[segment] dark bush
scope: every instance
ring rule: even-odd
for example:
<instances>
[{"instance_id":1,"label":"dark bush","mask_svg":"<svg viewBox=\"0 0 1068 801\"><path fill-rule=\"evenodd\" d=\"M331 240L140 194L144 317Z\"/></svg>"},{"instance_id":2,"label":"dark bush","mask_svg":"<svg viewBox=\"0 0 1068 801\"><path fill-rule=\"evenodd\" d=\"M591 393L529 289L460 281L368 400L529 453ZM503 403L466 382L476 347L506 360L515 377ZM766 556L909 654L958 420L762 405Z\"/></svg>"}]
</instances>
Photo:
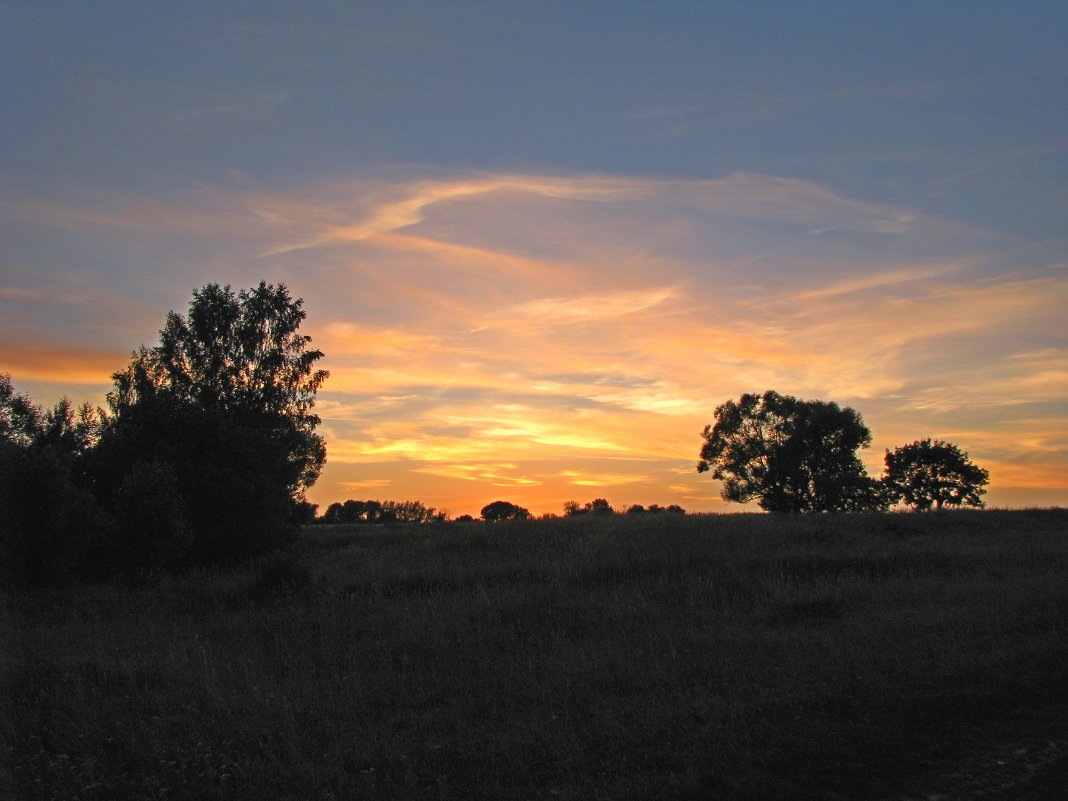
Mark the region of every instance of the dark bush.
<instances>
[{"instance_id":1,"label":"dark bush","mask_svg":"<svg viewBox=\"0 0 1068 801\"><path fill-rule=\"evenodd\" d=\"M11 580L33 584L69 581L83 572L102 539L107 523L92 495L74 483L68 458L47 448L20 447L9 442L0 442L0 570Z\"/></svg>"},{"instance_id":2,"label":"dark bush","mask_svg":"<svg viewBox=\"0 0 1068 801\"><path fill-rule=\"evenodd\" d=\"M112 564L116 570L127 574L150 575L178 567L186 558L194 537L185 519L185 502L180 491L177 475L172 465L157 461L147 462L142 460L134 464L116 493L115 502L115 527L110 549Z\"/></svg>"}]
</instances>

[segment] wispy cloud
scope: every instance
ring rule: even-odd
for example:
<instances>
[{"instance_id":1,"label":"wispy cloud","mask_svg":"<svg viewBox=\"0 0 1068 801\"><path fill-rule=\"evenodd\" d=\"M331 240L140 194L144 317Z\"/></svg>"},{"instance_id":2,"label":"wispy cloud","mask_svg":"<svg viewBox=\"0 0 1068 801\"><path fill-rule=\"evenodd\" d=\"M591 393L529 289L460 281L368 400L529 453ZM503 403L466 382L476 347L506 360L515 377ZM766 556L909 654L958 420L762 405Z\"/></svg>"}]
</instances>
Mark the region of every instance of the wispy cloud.
<instances>
[{"instance_id":1,"label":"wispy cloud","mask_svg":"<svg viewBox=\"0 0 1068 801\"><path fill-rule=\"evenodd\" d=\"M882 448L936 432L957 433L979 462L993 461L1015 486L1068 487L1068 444L1041 431L1068 399L1068 369L1063 350L1068 281L1046 253L1023 254L996 234L902 208L862 201L800 179L737 173L711 180L497 174L414 177L409 172L274 191L241 189L200 192L172 208L130 201L58 207L18 205L24 220L69 231L140 231L133 261L154 241L198 256L195 270L181 276L145 276L172 293L127 347L153 340L165 311L187 301L194 277L246 286L262 278L285 281L307 302L307 327L333 375L319 398L331 459L313 496L324 503L374 482L449 508L506 494L539 510L555 509L580 487L646 503L674 498L716 509L714 482L692 474L700 432L716 405L742 392L769 389L856 405L876 432L867 460L877 470ZM56 349L20 357L14 343L39 340L47 326L61 332L70 313L47 284L21 281L0 297L10 307L32 302L34 312L14 319L0 367L21 376L105 380L129 355L84 346L84 331L68 331ZM125 291L118 280L102 293Z\"/></svg>"},{"instance_id":2,"label":"wispy cloud","mask_svg":"<svg viewBox=\"0 0 1068 801\"><path fill-rule=\"evenodd\" d=\"M168 116L177 121L185 121L224 116L241 115L273 109L289 100L289 92L281 89L261 89L199 106L169 111Z\"/></svg>"},{"instance_id":3,"label":"wispy cloud","mask_svg":"<svg viewBox=\"0 0 1068 801\"><path fill-rule=\"evenodd\" d=\"M604 294L570 297L540 298L512 306L500 315L506 320L514 320L517 316L541 324L562 324L598 322L649 310L660 305L675 294L675 290L669 287L649 290L633 290Z\"/></svg>"},{"instance_id":4,"label":"wispy cloud","mask_svg":"<svg viewBox=\"0 0 1068 801\"><path fill-rule=\"evenodd\" d=\"M20 302L26 303L38 301L43 298L43 292L36 290L14 287L0 287L0 300Z\"/></svg>"}]
</instances>

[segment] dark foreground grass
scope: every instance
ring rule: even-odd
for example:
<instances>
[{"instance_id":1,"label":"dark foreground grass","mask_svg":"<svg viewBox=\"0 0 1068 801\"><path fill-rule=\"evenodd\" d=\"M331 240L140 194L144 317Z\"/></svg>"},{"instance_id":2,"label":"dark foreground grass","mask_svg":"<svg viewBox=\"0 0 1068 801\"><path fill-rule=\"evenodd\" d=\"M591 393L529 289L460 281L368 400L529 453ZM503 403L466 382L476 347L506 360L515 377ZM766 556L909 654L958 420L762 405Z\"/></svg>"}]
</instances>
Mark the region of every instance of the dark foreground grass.
<instances>
[{"instance_id":1,"label":"dark foreground grass","mask_svg":"<svg viewBox=\"0 0 1068 801\"><path fill-rule=\"evenodd\" d=\"M199 573L141 588L89 587L3 596L1 797L36 799L655 799L881 799L938 790L950 765L1009 743L1062 741L1068 734L1068 510L786 518L764 516L596 518L403 530L308 529L302 556L231 574Z\"/></svg>"}]
</instances>

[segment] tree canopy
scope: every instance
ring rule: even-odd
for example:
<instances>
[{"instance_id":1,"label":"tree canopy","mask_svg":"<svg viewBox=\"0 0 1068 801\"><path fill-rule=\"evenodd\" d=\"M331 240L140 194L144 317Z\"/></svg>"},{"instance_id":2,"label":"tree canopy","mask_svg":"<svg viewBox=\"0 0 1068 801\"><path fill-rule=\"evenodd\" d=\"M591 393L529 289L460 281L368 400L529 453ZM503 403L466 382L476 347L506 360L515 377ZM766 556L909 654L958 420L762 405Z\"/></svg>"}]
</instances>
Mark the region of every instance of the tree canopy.
<instances>
[{"instance_id":1,"label":"tree canopy","mask_svg":"<svg viewBox=\"0 0 1068 801\"><path fill-rule=\"evenodd\" d=\"M86 454L99 436L101 421L98 412L85 403L76 411L68 398L61 399L52 409L45 410L14 390L10 375L0 373L0 574L32 583L65 580L82 573L105 534L105 520L84 476Z\"/></svg>"},{"instance_id":2,"label":"tree canopy","mask_svg":"<svg viewBox=\"0 0 1068 801\"><path fill-rule=\"evenodd\" d=\"M766 511L783 513L844 511L877 508L882 504L878 482L868 477L856 451L870 444L871 434L858 412L832 402L808 401L769 390L762 395L744 394L736 401L728 401L715 409L715 424L704 427L698 472L711 471L714 478L723 481L722 497L728 501L743 503L755 500Z\"/></svg>"},{"instance_id":3,"label":"tree canopy","mask_svg":"<svg viewBox=\"0 0 1068 801\"><path fill-rule=\"evenodd\" d=\"M502 520L527 519L530 515L529 511L525 508L509 502L501 500L497 500L484 506L480 512L482 519L488 522L493 522Z\"/></svg>"},{"instance_id":4,"label":"tree canopy","mask_svg":"<svg viewBox=\"0 0 1068 801\"><path fill-rule=\"evenodd\" d=\"M565 516L571 517L586 514L591 514L610 515L614 513L614 509L605 498L597 498L580 506L577 501L569 501L564 504L564 510Z\"/></svg>"},{"instance_id":5,"label":"tree canopy","mask_svg":"<svg viewBox=\"0 0 1068 801\"><path fill-rule=\"evenodd\" d=\"M886 452L884 482L892 502L902 501L917 510L928 510L933 506L940 509L944 506L984 506L981 496L986 493L985 486L989 481L989 472L971 462L967 453L952 443L928 438Z\"/></svg>"},{"instance_id":6,"label":"tree canopy","mask_svg":"<svg viewBox=\"0 0 1068 801\"><path fill-rule=\"evenodd\" d=\"M390 522L420 524L445 521L445 513L428 506L417 500L409 501L400 501L388 500L381 502L374 500L363 501L350 499L344 502L337 502L330 504L320 521L327 524L348 523L369 523Z\"/></svg>"},{"instance_id":7,"label":"tree canopy","mask_svg":"<svg viewBox=\"0 0 1068 801\"><path fill-rule=\"evenodd\" d=\"M111 412L92 461L95 482L106 504L120 504L123 486L132 472L145 477L144 493L160 487L159 474L172 474L179 500L170 516L182 514L184 525L175 525L174 531L192 530L193 538L182 559L187 562L235 561L270 549L293 537L306 490L315 482L326 459L325 442L314 432L321 420L312 412L317 391L329 374L314 367L323 354L309 347L311 338L298 333L305 316L301 299L292 299L286 286L261 283L255 288L235 293L230 287L211 284L193 292L187 317L172 311L167 315L158 345L135 352L127 369L114 373L114 390L107 396ZM140 463L156 464L152 469L134 467Z\"/></svg>"}]
</instances>

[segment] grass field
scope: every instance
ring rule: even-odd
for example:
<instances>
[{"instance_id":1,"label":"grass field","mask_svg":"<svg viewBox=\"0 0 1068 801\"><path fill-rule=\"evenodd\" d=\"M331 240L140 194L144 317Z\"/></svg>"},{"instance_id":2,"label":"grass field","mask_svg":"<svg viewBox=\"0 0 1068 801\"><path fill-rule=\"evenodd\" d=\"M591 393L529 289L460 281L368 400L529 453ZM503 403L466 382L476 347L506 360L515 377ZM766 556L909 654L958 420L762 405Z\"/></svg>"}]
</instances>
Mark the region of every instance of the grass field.
<instances>
[{"instance_id":1,"label":"grass field","mask_svg":"<svg viewBox=\"0 0 1068 801\"><path fill-rule=\"evenodd\" d=\"M810 517L649 515L410 528L307 528L300 554L234 573L198 573L137 588L96 586L3 594L1 799L868 799L954 797L964 781L954 766L1067 741L1068 716L1068 509ZM1040 792L1023 781L997 798Z\"/></svg>"}]
</instances>

